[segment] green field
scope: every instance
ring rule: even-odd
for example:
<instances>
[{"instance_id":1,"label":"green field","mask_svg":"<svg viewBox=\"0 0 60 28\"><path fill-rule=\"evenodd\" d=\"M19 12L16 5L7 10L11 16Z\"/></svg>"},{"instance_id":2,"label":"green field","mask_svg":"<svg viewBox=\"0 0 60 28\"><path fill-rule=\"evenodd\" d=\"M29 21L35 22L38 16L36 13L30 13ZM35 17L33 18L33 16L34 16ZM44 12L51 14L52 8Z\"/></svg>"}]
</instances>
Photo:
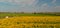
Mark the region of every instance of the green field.
<instances>
[{"instance_id":1,"label":"green field","mask_svg":"<svg viewBox=\"0 0 60 28\"><path fill-rule=\"evenodd\" d=\"M6 16L12 17L19 16L60 16L60 13L53 13L55 14L49 13L10 13L4 12L6 13L0 12L0 18L4 18Z\"/></svg>"}]
</instances>

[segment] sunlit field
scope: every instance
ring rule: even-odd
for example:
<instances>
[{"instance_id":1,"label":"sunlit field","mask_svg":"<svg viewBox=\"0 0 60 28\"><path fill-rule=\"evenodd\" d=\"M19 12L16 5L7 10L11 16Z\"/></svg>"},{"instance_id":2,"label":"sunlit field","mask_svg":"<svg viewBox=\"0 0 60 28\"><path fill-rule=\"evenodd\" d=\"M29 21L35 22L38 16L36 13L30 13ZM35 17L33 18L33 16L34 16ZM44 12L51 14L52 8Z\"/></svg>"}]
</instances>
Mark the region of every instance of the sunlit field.
<instances>
[{"instance_id":1,"label":"sunlit field","mask_svg":"<svg viewBox=\"0 0 60 28\"><path fill-rule=\"evenodd\" d=\"M13 17L0 19L0 28L60 28L60 16L17 16Z\"/></svg>"},{"instance_id":2,"label":"sunlit field","mask_svg":"<svg viewBox=\"0 0 60 28\"><path fill-rule=\"evenodd\" d=\"M60 28L60 13L55 13L57 14L53 13L1 13L0 11L0 28ZM5 17L8 16L8 18Z\"/></svg>"}]
</instances>

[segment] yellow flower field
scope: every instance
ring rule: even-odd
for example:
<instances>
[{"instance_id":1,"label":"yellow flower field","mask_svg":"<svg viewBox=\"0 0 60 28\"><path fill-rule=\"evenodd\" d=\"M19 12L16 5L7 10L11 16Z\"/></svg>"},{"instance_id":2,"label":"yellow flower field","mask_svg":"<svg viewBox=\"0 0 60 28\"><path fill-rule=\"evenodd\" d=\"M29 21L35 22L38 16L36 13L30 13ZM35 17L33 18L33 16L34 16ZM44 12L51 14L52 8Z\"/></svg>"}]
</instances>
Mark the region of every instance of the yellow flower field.
<instances>
[{"instance_id":1,"label":"yellow flower field","mask_svg":"<svg viewBox=\"0 0 60 28\"><path fill-rule=\"evenodd\" d=\"M8 18L0 19L0 28L60 28L60 16L21 16L19 17L12 17Z\"/></svg>"}]
</instances>

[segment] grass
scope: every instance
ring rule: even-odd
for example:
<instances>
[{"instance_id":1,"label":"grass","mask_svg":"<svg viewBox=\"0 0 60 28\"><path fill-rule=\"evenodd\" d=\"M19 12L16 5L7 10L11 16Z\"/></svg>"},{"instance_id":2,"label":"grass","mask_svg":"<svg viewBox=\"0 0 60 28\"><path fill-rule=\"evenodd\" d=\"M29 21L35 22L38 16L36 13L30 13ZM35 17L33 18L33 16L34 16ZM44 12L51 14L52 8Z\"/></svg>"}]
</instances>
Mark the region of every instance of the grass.
<instances>
[{"instance_id":1,"label":"grass","mask_svg":"<svg viewBox=\"0 0 60 28\"><path fill-rule=\"evenodd\" d=\"M34 14L30 13L0 13L0 18L5 18L5 16L13 17L18 16L58 16L60 15L53 14L45 13L47 14L43 13L41 13L37 14L39 13Z\"/></svg>"}]
</instances>

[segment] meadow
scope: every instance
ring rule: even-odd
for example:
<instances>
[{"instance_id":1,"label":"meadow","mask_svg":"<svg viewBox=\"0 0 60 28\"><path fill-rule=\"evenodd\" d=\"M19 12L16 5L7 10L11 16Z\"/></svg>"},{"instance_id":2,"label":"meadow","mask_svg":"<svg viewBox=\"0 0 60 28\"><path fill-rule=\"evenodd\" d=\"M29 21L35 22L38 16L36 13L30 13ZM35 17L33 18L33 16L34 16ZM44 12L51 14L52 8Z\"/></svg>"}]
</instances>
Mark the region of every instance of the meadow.
<instances>
[{"instance_id":1,"label":"meadow","mask_svg":"<svg viewBox=\"0 0 60 28\"><path fill-rule=\"evenodd\" d=\"M25 13L0 13L0 28L60 28L60 16L55 14L35 14L37 13L32 14L28 13L29 14ZM9 16L9 18L5 18L5 16Z\"/></svg>"}]
</instances>

